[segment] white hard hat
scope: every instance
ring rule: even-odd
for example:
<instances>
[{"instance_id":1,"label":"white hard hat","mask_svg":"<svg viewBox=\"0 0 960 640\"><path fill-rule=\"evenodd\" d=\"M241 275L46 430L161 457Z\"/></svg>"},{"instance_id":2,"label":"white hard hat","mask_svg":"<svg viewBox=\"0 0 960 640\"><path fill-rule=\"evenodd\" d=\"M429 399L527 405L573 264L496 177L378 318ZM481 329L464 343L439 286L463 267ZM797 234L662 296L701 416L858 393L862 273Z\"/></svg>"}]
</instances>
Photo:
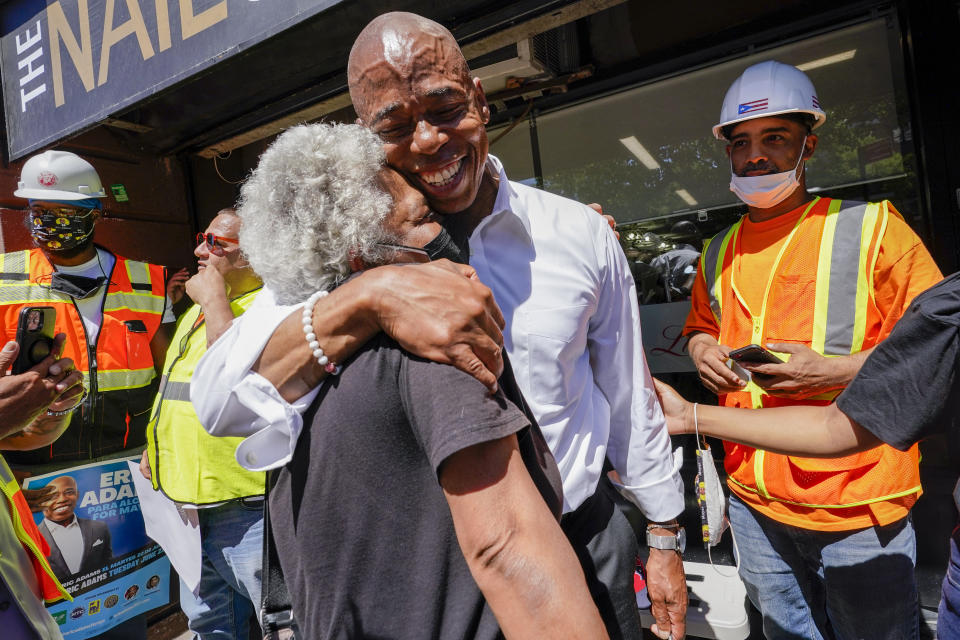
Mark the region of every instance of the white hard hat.
<instances>
[{"instance_id":1,"label":"white hard hat","mask_svg":"<svg viewBox=\"0 0 960 640\"><path fill-rule=\"evenodd\" d=\"M821 107L812 83L805 73L793 66L774 61L767 61L750 66L733 83L728 90L724 99L719 123L712 128L716 139L725 140L722 130L729 125L752 119L792 113L804 113L812 116L815 120L810 129L814 129L826 122L826 114Z\"/></svg>"},{"instance_id":2,"label":"white hard hat","mask_svg":"<svg viewBox=\"0 0 960 640\"><path fill-rule=\"evenodd\" d=\"M39 200L83 200L89 198L102 198L106 195L97 172L89 162L71 152L49 150L34 156L24 162L17 190L13 193L16 197Z\"/></svg>"}]
</instances>

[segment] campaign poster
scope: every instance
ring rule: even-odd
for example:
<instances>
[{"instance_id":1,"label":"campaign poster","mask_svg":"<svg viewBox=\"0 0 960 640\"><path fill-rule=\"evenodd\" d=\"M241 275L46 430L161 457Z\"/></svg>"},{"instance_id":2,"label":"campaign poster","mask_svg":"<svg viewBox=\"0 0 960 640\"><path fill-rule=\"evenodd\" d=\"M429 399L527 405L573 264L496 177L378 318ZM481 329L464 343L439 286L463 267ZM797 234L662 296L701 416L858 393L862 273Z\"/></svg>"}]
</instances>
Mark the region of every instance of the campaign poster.
<instances>
[{"instance_id":1,"label":"campaign poster","mask_svg":"<svg viewBox=\"0 0 960 640\"><path fill-rule=\"evenodd\" d=\"M48 605L48 609L66 639L80 640L97 635L132 617L169 603L171 565L160 547L147 536L127 459L116 459L30 477L24 481L24 489L32 489L53 486L56 492L43 511L34 513L35 522L51 549L49 559L52 569L74 600Z\"/></svg>"}]
</instances>

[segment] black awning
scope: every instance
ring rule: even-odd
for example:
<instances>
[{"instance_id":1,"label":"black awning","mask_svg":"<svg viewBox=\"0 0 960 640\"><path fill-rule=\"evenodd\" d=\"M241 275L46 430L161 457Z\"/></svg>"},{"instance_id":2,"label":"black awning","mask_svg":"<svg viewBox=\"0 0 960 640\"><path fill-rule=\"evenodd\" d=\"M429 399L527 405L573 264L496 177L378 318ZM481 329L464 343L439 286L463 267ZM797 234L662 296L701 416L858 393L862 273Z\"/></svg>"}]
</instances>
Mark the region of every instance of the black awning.
<instances>
[{"instance_id":1,"label":"black awning","mask_svg":"<svg viewBox=\"0 0 960 640\"><path fill-rule=\"evenodd\" d=\"M56 0L48 5L45 0L10 0L0 5L0 58L9 159L15 159L104 121L137 132L136 144L160 154L201 147L235 131L241 131L278 114L288 113L344 90L347 53L357 33L373 17L390 9L419 12L450 26L461 41L500 29L509 23L571 4L571 0L522 0L511 3L469 0L387 2L367 0L119 0ZM110 4L113 16L104 15Z\"/></svg>"}]
</instances>

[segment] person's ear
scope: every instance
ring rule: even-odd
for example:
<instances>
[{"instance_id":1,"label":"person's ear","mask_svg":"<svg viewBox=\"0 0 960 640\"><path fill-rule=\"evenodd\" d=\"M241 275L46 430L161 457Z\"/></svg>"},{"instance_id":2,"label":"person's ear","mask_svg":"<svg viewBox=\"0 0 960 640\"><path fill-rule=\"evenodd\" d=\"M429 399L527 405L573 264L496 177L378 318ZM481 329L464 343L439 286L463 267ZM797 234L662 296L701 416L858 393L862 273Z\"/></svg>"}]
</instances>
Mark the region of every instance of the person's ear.
<instances>
[{"instance_id":1,"label":"person's ear","mask_svg":"<svg viewBox=\"0 0 960 640\"><path fill-rule=\"evenodd\" d=\"M483 124L488 124L491 116L489 105L484 92L481 81L479 77L475 77L472 79L475 90L474 93L474 98L477 102L477 106L482 118Z\"/></svg>"},{"instance_id":2,"label":"person's ear","mask_svg":"<svg viewBox=\"0 0 960 640\"><path fill-rule=\"evenodd\" d=\"M818 135L811 133L806 136L806 140L804 145L803 158L807 159L813 156L816 147L818 143Z\"/></svg>"},{"instance_id":3,"label":"person's ear","mask_svg":"<svg viewBox=\"0 0 960 640\"><path fill-rule=\"evenodd\" d=\"M352 274L353 273L358 272L364 270L366 266L364 262L360 256L356 255L354 251L350 250L348 262Z\"/></svg>"}]
</instances>

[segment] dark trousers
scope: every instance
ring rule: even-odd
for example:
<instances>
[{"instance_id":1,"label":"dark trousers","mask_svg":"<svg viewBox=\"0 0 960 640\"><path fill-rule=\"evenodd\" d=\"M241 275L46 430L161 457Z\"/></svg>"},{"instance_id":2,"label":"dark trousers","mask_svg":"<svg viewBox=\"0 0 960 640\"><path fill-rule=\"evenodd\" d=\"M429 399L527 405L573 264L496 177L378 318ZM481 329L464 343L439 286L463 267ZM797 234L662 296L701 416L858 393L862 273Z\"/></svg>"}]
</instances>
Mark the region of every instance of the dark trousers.
<instances>
[{"instance_id":1,"label":"dark trousers","mask_svg":"<svg viewBox=\"0 0 960 640\"><path fill-rule=\"evenodd\" d=\"M604 475L602 476L596 492L574 511L561 516L561 526L581 563L589 589L612 640L641 640L642 634L633 582L638 547L634 530L615 504L611 494L615 490Z\"/></svg>"}]
</instances>

